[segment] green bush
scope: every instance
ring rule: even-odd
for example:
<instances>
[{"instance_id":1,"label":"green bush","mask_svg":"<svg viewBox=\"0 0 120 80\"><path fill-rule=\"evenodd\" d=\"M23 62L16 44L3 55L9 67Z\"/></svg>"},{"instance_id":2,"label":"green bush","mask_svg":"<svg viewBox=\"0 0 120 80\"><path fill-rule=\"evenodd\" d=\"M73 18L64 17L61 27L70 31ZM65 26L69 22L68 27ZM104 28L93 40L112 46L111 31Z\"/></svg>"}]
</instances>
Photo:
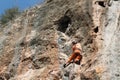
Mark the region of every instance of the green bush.
<instances>
[{"instance_id":1,"label":"green bush","mask_svg":"<svg viewBox=\"0 0 120 80\"><path fill-rule=\"evenodd\" d=\"M6 23L14 18L16 18L14 17L20 13L20 12L18 7L15 7L5 10L4 15L3 13L0 17L0 20L1 24L5 24Z\"/></svg>"}]
</instances>

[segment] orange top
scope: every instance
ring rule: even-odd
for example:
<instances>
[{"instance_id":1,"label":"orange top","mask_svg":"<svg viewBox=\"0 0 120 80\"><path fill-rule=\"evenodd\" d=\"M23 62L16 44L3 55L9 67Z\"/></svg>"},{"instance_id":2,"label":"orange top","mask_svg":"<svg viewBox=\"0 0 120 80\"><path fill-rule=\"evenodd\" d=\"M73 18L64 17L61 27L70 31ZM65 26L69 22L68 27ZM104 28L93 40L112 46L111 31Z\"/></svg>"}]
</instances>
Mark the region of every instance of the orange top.
<instances>
[{"instance_id":1,"label":"orange top","mask_svg":"<svg viewBox=\"0 0 120 80\"><path fill-rule=\"evenodd\" d=\"M82 52L81 51L80 49L76 48L76 45L73 45L72 48L73 52L78 53Z\"/></svg>"}]
</instances>

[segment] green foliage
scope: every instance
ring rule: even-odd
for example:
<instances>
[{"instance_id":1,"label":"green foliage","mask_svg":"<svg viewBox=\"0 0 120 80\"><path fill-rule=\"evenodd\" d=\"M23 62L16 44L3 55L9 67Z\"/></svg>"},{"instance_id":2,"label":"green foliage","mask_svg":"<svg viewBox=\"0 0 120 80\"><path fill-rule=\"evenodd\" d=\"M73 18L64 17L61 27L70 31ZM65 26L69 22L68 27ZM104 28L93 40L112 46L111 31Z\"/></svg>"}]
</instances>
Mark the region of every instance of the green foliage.
<instances>
[{"instance_id":1,"label":"green foliage","mask_svg":"<svg viewBox=\"0 0 120 80\"><path fill-rule=\"evenodd\" d=\"M0 17L1 24L5 24L6 23L14 18L15 18L16 15L20 13L19 8L18 7L15 7L5 10L4 15L3 13Z\"/></svg>"}]
</instances>

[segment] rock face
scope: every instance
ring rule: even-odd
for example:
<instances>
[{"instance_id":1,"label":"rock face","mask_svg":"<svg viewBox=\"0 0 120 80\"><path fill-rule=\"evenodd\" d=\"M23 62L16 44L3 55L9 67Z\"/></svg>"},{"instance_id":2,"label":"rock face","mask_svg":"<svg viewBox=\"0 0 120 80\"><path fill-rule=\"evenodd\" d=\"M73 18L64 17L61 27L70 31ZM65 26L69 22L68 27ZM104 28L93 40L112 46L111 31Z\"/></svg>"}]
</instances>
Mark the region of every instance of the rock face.
<instances>
[{"instance_id":1,"label":"rock face","mask_svg":"<svg viewBox=\"0 0 120 80\"><path fill-rule=\"evenodd\" d=\"M20 15L16 18L0 28L0 80L119 80L120 78L120 62L119 64L120 58L120 41L119 43L120 37L120 1L118 0L61 0L46 0L42 5L38 5L27 10L26 10ZM63 68L63 65L71 54L72 52L71 47L71 43L74 39L81 43L83 50L82 52L83 58L80 66L75 64L70 64L67 68Z\"/></svg>"}]
</instances>

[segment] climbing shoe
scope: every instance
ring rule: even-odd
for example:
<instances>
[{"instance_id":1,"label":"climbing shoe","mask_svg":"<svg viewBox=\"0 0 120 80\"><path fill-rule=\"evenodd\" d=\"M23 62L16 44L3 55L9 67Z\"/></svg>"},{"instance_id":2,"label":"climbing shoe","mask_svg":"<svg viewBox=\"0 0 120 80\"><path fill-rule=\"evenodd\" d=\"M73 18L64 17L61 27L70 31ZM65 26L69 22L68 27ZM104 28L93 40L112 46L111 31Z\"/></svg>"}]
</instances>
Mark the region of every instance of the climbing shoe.
<instances>
[{"instance_id":1,"label":"climbing shoe","mask_svg":"<svg viewBox=\"0 0 120 80\"><path fill-rule=\"evenodd\" d=\"M67 65L65 64L63 64L64 69Z\"/></svg>"}]
</instances>

